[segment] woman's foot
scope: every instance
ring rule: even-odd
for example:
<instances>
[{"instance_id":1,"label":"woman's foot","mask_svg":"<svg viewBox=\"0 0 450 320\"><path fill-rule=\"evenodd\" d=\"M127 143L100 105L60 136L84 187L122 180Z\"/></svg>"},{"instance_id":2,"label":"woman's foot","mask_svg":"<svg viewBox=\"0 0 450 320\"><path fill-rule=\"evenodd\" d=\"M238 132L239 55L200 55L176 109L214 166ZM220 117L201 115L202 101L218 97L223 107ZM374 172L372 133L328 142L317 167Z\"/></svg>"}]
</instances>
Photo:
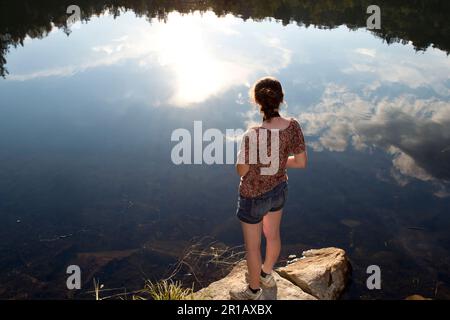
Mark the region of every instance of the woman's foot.
<instances>
[{"instance_id":1,"label":"woman's foot","mask_svg":"<svg viewBox=\"0 0 450 320\"><path fill-rule=\"evenodd\" d=\"M274 277L271 272L271 274L261 274L260 277L260 283L263 288L272 288L276 286L276 281ZM249 281L249 274L247 273L245 274L246 280L248 283Z\"/></svg>"},{"instance_id":2,"label":"woman's foot","mask_svg":"<svg viewBox=\"0 0 450 320\"><path fill-rule=\"evenodd\" d=\"M267 288L271 288L276 286L276 281L272 273L268 274L262 272L260 278L260 282L262 287Z\"/></svg>"},{"instance_id":3,"label":"woman's foot","mask_svg":"<svg viewBox=\"0 0 450 320\"><path fill-rule=\"evenodd\" d=\"M248 286L246 286L246 287L240 290L231 290L230 293L231 300L262 300L262 289L253 290Z\"/></svg>"}]
</instances>

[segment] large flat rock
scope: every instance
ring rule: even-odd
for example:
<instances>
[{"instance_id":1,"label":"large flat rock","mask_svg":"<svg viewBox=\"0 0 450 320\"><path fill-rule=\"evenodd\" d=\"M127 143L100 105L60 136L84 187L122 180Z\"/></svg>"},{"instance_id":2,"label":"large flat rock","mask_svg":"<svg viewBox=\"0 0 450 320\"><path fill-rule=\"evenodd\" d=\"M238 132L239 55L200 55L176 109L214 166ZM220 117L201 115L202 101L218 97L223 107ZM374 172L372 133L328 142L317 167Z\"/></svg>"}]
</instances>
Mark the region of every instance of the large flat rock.
<instances>
[{"instance_id":1,"label":"large flat rock","mask_svg":"<svg viewBox=\"0 0 450 320\"><path fill-rule=\"evenodd\" d=\"M246 261L240 261L226 277L195 293L194 296L195 299L210 300L230 300L229 292L230 290L244 288L246 285L245 278L245 274L247 271ZM289 281L283 278L276 273L274 274L277 284L276 288L265 289L263 293L263 298L266 300L318 300L311 295L306 293L300 288Z\"/></svg>"},{"instance_id":2,"label":"large flat rock","mask_svg":"<svg viewBox=\"0 0 450 320\"><path fill-rule=\"evenodd\" d=\"M337 248L325 248L323 249L311 250L303 252L303 257L295 262L285 267L276 270L283 278L287 279L299 287L304 291L322 300L331 300L338 299L344 290L348 281L351 268L348 259L344 250Z\"/></svg>"}]
</instances>

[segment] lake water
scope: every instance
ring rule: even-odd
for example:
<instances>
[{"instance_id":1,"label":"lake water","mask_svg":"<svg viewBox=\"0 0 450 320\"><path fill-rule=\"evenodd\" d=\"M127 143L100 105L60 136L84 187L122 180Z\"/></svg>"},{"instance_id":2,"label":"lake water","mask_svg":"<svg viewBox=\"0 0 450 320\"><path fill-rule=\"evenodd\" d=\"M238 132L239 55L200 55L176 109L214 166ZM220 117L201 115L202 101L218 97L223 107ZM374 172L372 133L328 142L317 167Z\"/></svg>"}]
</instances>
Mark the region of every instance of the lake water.
<instances>
[{"instance_id":1,"label":"lake water","mask_svg":"<svg viewBox=\"0 0 450 320\"><path fill-rule=\"evenodd\" d=\"M307 249L334 246L347 250L354 272L345 299L401 299L414 293L440 299L450 299L450 56L449 4L445 1L389 4L381 0L383 29L375 32L365 29L367 1L311 1L286 2L282 1L184 1L180 2L120 1L81 1L82 21L66 27L68 1L18 1L0 4L1 57L0 106L0 298L88 298L93 276L108 288L135 290L143 286L143 278L154 279L164 278L190 240L207 237L221 246L235 246L243 243L238 222L234 215L239 180L232 165L173 165L171 133L179 127L193 132L194 121L202 121L204 130L215 127L220 130L245 128L260 117L248 100L248 88L257 78L270 74L282 80L287 98L282 113L299 119L307 139L310 164L306 171L289 171L290 196L282 225L283 258ZM66 291L65 282L67 265L79 264L83 271L83 289L76 293ZM366 286L366 268L374 264L382 269L382 290L369 291Z\"/></svg>"}]
</instances>

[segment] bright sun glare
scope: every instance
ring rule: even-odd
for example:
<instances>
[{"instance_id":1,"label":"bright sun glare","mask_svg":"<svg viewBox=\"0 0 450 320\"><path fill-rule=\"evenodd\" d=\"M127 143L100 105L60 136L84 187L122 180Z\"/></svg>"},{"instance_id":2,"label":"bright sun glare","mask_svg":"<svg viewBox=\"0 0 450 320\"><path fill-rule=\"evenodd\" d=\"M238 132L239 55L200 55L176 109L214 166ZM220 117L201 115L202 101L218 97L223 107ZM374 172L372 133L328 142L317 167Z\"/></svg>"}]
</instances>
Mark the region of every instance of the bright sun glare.
<instances>
[{"instance_id":1,"label":"bright sun glare","mask_svg":"<svg viewBox=\"0 0 450 320\"><path fill-rule=\"evenodd\" d=\"M202 102L232 85L236 81L245 81L246 72L244 68L240 67L233 63L217 56L210 42L208 42L206 30L211 27L220 28L221 19L212 14L202 17L197 13L190 15L182 16L178 13L173 13L166 24L160 24L157 36L157 43L160 63L170 68L174 75L175 92L171 99L170 103L177 105L188 105Z\"/></svg>"}]
</instances>

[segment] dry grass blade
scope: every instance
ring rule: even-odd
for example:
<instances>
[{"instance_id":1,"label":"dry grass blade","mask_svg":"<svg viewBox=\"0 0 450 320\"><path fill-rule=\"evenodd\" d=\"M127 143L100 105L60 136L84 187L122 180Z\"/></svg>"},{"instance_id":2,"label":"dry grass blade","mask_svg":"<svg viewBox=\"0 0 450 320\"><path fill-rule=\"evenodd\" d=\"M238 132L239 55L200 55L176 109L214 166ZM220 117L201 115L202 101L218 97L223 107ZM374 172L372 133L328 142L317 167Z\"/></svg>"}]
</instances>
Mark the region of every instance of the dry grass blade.
<instances>
[{"instance_id":1,"label":"dry grass blade","mask_svg":"<svg viewBox=\"0 0 450 320\"><path fill-rule=\"evenodd\" d=\"M157 283L147 282L145 289L150 296L154 300L193 300L193 289L189 289L183 288L181 282L176 282L164 280Z\"/></svg>"}]
</instances>

